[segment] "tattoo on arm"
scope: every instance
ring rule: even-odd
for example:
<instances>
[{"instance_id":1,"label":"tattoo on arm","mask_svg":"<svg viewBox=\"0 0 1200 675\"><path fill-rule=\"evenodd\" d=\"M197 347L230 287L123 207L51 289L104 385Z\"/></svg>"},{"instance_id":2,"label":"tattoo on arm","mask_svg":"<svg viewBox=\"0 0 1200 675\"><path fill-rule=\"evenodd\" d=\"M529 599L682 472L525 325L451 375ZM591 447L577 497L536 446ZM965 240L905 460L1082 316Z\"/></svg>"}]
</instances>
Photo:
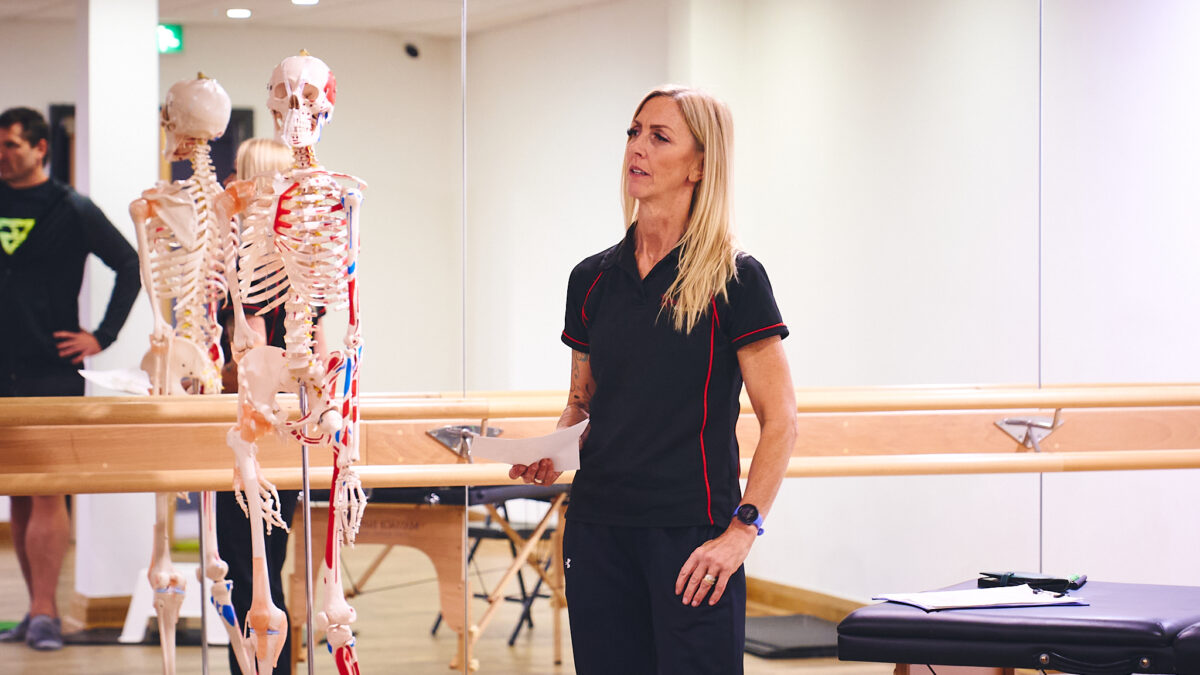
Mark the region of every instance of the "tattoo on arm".
<instances>
[{"instance_id":1,"label":"tattoo on arm","mask_svg":"<svg viewBox=\"0 0 1200 675\"><path fill-rule=\"evenodd\" d=\"M581 364L589 363L590 354L573 350L571 381L570 400L569 404L586 411L593 391L592 383L581 383Z\"/></svg>"}]
</instances>

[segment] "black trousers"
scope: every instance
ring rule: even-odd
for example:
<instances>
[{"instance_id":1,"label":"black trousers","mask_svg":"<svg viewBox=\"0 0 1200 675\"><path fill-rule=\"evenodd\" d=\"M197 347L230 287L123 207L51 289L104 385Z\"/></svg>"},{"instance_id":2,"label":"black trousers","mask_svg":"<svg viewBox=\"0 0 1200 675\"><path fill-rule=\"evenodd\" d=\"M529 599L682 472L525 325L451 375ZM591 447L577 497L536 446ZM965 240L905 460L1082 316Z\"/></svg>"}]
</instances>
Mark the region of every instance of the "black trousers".
<instances>
[{"instance_id":1,"label":"black trousers","mask_svg":"<svg viewBox=\"0 0 1200 675\"><path fill-rule=\"evenodd\" d=\"M246 618L252 602L252 552L250 522L237 503L233 492L217 492L216 497L217 544L221 558L229 565L227 578L233 582L231 599L240 624L244 631ZM266 559L272 602L287 614L281 575L288 548L289 533L276 526L265 539ZM291 632L289 628L278 662L273 675L291 675ZM291 521L296 506L298 490L280 490L281 512L285 521ZM231 675L240 675L241 671L231 646L228 651Z\"/></svg>"},{"instance_id":2,"label":"black trousers","mask_svg":"<svg viewBox=\"0 0 1200 675\"><path fill-rule=\"evenodd\" d=\"M17 375L4 373L0 375L0 397L72 396L83 396L85 392L85 381L77 371L71 370L65 370L34 376Z\"/></svg>"},{"instance_id":3,"label":"black trousers","mask_svg":"<svg viewBox=\"0 0 1200 675\"><path fill-rule=\"evenodd\" d=\"M675 592L676 579L685 561L700 544L721 534L723 527L626 527L577 522L568 518L564 534L564 568L575 669L578 675L738 675L742 673L745 626L745 576L743 567L731 578L720 601L711 607L706 600L697 607L685 606Z\"/></svg>"}]
</instances>

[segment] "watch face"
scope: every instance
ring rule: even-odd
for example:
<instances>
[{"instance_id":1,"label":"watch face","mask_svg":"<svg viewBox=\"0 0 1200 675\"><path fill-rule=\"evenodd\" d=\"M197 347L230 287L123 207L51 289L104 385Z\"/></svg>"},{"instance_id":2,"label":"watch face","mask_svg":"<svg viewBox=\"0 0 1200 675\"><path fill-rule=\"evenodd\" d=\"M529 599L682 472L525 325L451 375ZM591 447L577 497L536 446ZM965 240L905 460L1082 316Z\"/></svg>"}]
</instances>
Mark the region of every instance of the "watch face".
<instances>
[{"instance_id":1,"label":"watch face","mask_svg":"<svg viewBox=\"0 0 1200 675\"><path fill-rule=\"evenodd\" d=\"M737 516L740 521L748 525L752 525L755 524L758 517L758 510L754 505L748 504L742 504L737 511Z\"/></svg>"}]
</instances>

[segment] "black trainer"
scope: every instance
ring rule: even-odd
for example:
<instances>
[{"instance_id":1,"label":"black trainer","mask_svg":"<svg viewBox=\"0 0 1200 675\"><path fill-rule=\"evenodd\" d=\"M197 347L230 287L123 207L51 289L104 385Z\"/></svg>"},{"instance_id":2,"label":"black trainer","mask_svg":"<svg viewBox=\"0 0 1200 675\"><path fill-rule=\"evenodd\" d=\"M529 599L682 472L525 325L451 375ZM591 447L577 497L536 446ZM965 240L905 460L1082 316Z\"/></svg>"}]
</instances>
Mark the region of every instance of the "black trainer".
<instances>
[{"instance_id":1,"label":"black trainer","mask_svg":"<svg viewBox=\"0 0 1200 675\"><path fill-rule=\"evenodd\" d=\"M31 617L26 634L26 643L34 649L46 651L62 649L63 641L61 629L61 622L59 618L46 615L36 615Z\"/></svg>"}]
</instances>

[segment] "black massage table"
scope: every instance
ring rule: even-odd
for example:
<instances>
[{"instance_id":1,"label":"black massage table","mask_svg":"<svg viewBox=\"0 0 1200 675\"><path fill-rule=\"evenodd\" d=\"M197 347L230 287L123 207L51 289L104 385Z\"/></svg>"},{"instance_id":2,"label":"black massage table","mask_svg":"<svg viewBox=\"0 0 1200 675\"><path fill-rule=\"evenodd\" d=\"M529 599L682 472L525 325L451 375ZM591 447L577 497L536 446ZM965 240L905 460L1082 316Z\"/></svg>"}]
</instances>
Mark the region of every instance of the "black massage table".
<instances>
[{"instance_id":1,"label":"black massage table","mask_svg":"<svg viewBox=\"0 0 1200 675\"><path fill-rule=\"evenodd\" d=\"M1007 669L1030 668L1085 674L1170 673L1200 675L1200 587L1167 586L1090 581L1072 593L1090 605L945 610L930 612L911 606L886 602L857 609L838 625L838 656L840 660L920 664L952 666L970 666ZM949 588L973 588L976 582L972 580Z\"/></svg>"}]
</instances>

